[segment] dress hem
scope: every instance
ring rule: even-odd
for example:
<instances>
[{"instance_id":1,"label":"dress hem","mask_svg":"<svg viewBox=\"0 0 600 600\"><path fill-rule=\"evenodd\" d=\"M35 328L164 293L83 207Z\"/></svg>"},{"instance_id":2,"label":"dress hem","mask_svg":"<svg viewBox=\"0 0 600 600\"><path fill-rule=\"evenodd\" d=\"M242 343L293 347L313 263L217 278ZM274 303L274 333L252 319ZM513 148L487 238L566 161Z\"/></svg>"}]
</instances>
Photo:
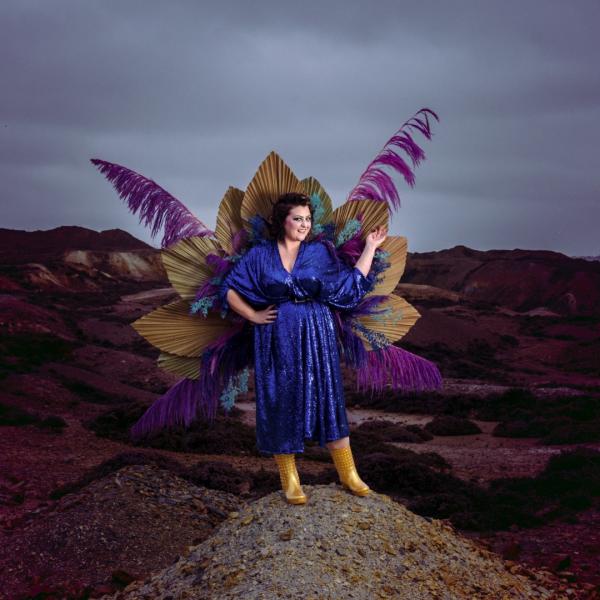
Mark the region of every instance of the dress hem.
<instances>
[{"instance_id":1,"label":"dress hem","mask_svg":"<svg viewBox=\"0 0 600 600\"><path fill-rule=\"evenodd\" d=\"M302 453L305 451L305 447L303 444L302 449L296 450L291 450L287 452L275 451L258 449L259 452L263 454L268 454L272 455L277 454L291 454ZM326 443L332 442L349 436L349 432L345 433L347 434L341 436L334 439L327 440L323 443L317 440L313 440L312 438L305 438L305 441L317 441L319 444L319 446L324 448Z\"/></svg>"}]
</instances>

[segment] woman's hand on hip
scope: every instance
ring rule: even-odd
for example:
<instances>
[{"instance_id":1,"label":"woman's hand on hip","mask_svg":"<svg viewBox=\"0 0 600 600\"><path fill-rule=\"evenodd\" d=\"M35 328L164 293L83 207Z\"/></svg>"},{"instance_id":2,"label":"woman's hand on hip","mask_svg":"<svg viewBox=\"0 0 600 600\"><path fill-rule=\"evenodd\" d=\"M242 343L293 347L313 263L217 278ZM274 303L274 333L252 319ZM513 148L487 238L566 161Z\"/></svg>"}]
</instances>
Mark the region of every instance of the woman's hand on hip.
<instances>
[{"instance_id":1,"label":"woman's hand on hip","mask_svg":"<svg viewBox=\"0 0 600 600\"><path fill-rule=\"evenodd\" d=\"M276 305L271 305L263 310L254 311L254 312L249 318L250 321L256 324L266 324L271 323L275 321L277 317L277 310Z\"/></svg>"}]
</instances>

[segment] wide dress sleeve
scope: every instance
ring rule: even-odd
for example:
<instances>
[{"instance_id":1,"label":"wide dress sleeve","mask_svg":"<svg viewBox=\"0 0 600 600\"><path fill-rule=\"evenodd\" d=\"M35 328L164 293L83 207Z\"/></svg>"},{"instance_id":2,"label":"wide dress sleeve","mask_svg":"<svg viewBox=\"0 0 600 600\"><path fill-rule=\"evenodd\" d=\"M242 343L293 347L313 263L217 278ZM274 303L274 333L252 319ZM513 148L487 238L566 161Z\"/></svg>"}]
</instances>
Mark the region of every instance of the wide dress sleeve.
<instances>
[{"instance_id":1,"label":"wide dress sleeve","mask_svg":"<svg viewBox=\"0 0 600 600\"><path fill-rule=\"evenodd\" d=\"M227 300L227 293L229 289L233 289L239 293L247 302L253 305L258 305L269 304L269 299L262 290L261 277L262 270L258 247L253 247L240 257L234 264L232 268L220 284L218 293L223 312L229 310L229 304Z\"/></svg>"},{"instance_id":2,"label":"wide dress sleeve","mask_svg":"<svg viewBox=\"0 0 600 600\"><path fill-rule=\"evenodd\" d=\"M355 308L366 294L371 291L375 283L375 275L371 272L366 276L356 267L348 266L334 258L326 246L322 245L320 256L322 260L320 272L321 280L321 287L319 299L326 304L335 308L349 310Z\"/></svg>"}]
</instances>

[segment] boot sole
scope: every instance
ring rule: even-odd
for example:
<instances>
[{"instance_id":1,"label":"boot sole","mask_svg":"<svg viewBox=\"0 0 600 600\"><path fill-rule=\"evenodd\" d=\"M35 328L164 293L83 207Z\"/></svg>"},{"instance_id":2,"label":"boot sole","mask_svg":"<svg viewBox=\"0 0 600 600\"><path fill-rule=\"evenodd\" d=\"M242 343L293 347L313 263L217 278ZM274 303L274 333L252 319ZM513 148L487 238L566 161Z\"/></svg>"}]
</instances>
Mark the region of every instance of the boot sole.
<instances>
[{"instance_id":1,"label":"boot sole","mask_svg":"<svg viewBox=\"0 0 600 600\"><path fill-rule=\"evenodd\" d=\"M348 486L344 484L342 484L343 488L350 492L354 495L363 497L369 494L371 490L368 487L366 490L356 491L358 490L353 490Z\"/></svg>"},{"instance_id":2,"label":"boot sole","mask_svg":"<svg viewBox=\"0 0 600 600\"><path fill-rule=\"evenodd\" d=\"M289 499L291 498L286 498L286 501L290 504L297 505L301 504L305 504L307 501L307 497L302 497L304 498L295 498Z\"/></svg>"}]
</instances>

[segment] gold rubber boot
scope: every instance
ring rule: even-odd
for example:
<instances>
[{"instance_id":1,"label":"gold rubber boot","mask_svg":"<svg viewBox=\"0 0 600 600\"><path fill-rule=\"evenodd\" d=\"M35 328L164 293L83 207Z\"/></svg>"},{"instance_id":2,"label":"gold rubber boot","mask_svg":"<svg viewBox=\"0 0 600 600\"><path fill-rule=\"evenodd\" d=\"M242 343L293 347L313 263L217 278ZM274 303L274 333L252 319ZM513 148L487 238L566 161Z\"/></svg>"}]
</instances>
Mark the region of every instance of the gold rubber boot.
<instances>
[{"instance_id":1,"label":"gold rubber boot","mask_svg":"<svg viewBox=\"0 0 600 600\"><path fill-rule=\"evenodd\" d=\"M295 463L295 454L275 454L274 457L279 469L280 479L281 483L287 502L291 504L306 504L307 498L301 487L298 474Z\"/></svg>"},{"instance_id":2,"label":"gold rubber boot","mask_svg":"<svg viewBox=\"0 0 600 600\"><path fill-rule=\"evenodd\" d=\"M330 448L330 452L341 482L344 488L348 489L355 495L362 496L366 496L370 490L369 486L362 481L359 476L354 463L352 452L350 446L340 448Z\"/></svg>"}]
</instances>

